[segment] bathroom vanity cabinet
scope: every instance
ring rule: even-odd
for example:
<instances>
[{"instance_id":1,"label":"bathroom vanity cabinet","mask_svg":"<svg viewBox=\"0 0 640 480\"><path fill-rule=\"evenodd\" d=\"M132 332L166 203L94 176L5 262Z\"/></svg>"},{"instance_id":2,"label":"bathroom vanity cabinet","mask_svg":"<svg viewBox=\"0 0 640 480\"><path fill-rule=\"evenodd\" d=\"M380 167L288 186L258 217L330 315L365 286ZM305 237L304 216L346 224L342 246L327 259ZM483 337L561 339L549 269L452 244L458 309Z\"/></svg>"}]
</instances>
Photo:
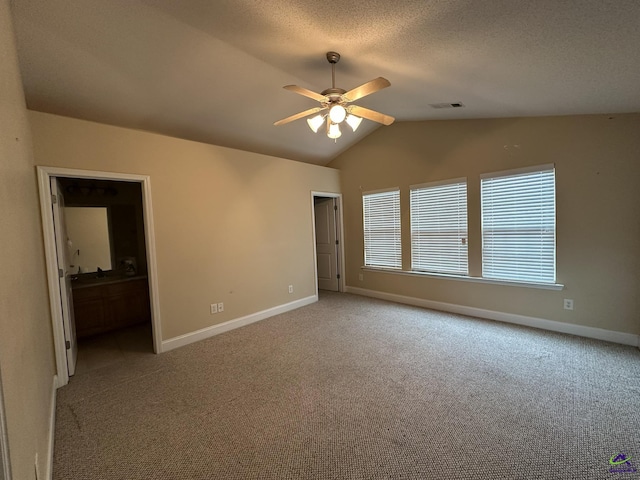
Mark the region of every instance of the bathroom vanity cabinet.
<instances>
[{"instance_id":1,"label":"bathroom vanity cabinet","mask_svg":"<svg viewBox=\"0 0 640 480\"><path fill-rule=\"evenodd\" d=\"M81 338L150 321L151 319L147 277L137 277L110 279L99 279L95 282L82 283L73 286L72 293L77 337Z\"/></svg>"}]
</instances>

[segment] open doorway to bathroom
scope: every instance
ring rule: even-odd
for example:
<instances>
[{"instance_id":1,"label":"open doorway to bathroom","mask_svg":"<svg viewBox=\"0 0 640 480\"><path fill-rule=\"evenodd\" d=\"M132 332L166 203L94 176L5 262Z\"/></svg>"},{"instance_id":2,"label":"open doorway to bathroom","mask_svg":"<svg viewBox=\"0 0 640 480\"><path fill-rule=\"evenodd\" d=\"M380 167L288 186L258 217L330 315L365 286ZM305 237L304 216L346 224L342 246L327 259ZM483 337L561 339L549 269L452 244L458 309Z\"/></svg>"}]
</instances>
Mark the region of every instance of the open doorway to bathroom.
<instances>
[{"instance_id":1,"label":"open doorway to bathroom","mask_svg":"<svg viewBox=\"0 0 640 480\"><path fill-rule=\"evenodd\" d=\"M162 352L162 343L150 176L39 166L37 168L55 354L57 387L65 386L74 374L78 356L77 337L98 339L100 335L119 335L125 327L140 328L139 337L106 340L107 347L97 345L101 355L93 354L93 366L97 367L114 359L110 355L101 358L102 353L116 353L121 359L128 354L118 354L123 348L132 355ZM72 208L107 208L107 214L91 214L82 222L93 225L87 243L103 243L103 253L96 254L83 244L82 233L74 233L75 241L66 233L66 199ZM77 333L75 323L75 310L78 310L79 323L84 311L90 312L88 323L80 326ZM96 231L107 231L108 241L94 239ZM90 292L92 288L104 289L100 292ZM113 232L114 225L123 231ZM73 300L74 289L79 300ZM109 322L115 316L115 324Z\"/></svg>"},{"instance_id":2,"label":"open doorway to bathroom","mask_svg":"<svg viewBox=\"0 0 640 480\"><path fill-rule=\"evenodd\" d=\"M64 213L67 238L67 259L70 276L71 296L77 343L77 359L74 374L79 375L119 362L125 361L133 356L153 353L153 348L142 191L141 183L107 180L58 177L59 195L63 197Z\"/></svg>"}]
</instances>

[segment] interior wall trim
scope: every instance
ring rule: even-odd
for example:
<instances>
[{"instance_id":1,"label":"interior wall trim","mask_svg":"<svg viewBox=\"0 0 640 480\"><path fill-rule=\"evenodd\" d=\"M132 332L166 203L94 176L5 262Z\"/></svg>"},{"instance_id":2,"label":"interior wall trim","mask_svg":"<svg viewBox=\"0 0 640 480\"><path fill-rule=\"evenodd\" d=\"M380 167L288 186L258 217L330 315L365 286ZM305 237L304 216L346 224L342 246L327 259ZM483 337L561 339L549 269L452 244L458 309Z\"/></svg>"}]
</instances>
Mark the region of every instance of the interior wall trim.
<instances>
[{"instance_id":1,"label":"interior wall trim","mask_svg":"<svg viewBox=\"0 0 640 480\"><path fill-rule=\"evenodd\" d=\"M640 335L633 334L561 322L544 319L477 308L423 299L356 287L346 286L345 292L420 307L447 312L520 325L556 332L563 333L637 347L640 347Z\"/></svg>"},{"instance_id":2,"label":"interior wall trim","mask_svg":"<svg viewBox=\"0 0 640 480\"><path fill-rule=\"evenodd\" d=\"M4 406L3 387L1 371L0 372L0 480L11 480L12 477L10 463L9 446L6 425L6 416Z\"/></svg>"},{"instance_id":3,"label":"interior wall trim","mask_svg":"<svg viewBox=\"0 0 640 480\"><path fill-rule=\"evenodd\" d=\"M43 478L49 480L53 479L53 465L54 453L55 431L56 409L56 394L58 386L58 382L57 375L54 375L52 384L50 405L49 428L49 438L47 451L46 470Z\"/></svg>"},{"instance_id":4,"label":"interior wall trim","mask_svg":"<svg viewBox=\"0 0 640 480\"><path fill-rule=\"evenodd\" d=\"M245 316L234 319L166 340L162 342L162 352L166 352L192 343L197 342L228 331L266 319L270 317L312 304L318 301L318 295L313 295L298 300L261 311Z\"/></svg>"}]
</instances>

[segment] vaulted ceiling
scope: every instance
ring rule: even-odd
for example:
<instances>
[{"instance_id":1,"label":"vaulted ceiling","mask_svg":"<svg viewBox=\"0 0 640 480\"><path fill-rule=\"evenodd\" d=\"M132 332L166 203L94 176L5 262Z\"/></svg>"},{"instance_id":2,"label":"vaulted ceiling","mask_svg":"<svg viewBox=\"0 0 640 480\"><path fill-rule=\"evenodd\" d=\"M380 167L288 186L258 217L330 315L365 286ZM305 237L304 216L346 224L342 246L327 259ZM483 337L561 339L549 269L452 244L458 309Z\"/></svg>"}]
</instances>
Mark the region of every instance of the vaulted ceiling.
<instances>
[{"instance_id":1,"label":"vaulted ceiling","mask_svg":"<svg viewBox=\"0 0 640 480\"><path fill-rule=\"evenodd\" d=\"M314 101L283 89L283 85L294 84L319 92L331 86L331 69L324 52L335 50L343 56L337 66L336 85L348 90L380 75L390 80L392 86L358 101L359 105L394 116L397 121L626 112L640 112L640 2L636 0L323 0L12 0L12 11L27 104L32 109L324 165L377 128L386 128L365 120L355 134L347 129L335 143L321 132L313 134L303 119L276 128L274 121L317 105ZM433 108L431 104L462 102L462 108Z\"/></svg>"}]
</instances>

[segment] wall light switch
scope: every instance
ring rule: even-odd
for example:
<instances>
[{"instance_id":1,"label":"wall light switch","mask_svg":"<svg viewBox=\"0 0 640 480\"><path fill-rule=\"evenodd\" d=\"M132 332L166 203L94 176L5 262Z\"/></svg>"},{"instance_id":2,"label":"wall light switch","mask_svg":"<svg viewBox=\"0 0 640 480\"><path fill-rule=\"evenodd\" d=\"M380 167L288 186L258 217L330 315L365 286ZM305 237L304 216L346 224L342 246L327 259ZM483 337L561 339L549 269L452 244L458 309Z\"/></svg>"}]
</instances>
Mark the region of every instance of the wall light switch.
<instances>
[{"instance_id":1,"label":"wall light switch","mask_svg":"<svg viewBox=\"0 0 640 480\"><path fill-rule=\"evenodd\" d=\"M218 313L218 305L214 303L210 305L210 312L211 314L215 314Z\"/></svg>"},{"instance_id":2,"label":"wall light switch","mask_svg":"<svg viewBox=\"0 0 640 480\"><path fill-rule=\"evenodd\" d=\"M224 302L223 304L222 302L217 304L217 309L219 313L224 311Z\"/></svg>"},{"instance_id":3,"label":"wall light switch","mask_svg":"<svg viewBox=\"0 0 640 480\"><path fill-rule=\"evenodd\" d=\"M288 288L288 293L291 294L293 293L293 285L289 285Z\"/></svg>"}]
</instances>

